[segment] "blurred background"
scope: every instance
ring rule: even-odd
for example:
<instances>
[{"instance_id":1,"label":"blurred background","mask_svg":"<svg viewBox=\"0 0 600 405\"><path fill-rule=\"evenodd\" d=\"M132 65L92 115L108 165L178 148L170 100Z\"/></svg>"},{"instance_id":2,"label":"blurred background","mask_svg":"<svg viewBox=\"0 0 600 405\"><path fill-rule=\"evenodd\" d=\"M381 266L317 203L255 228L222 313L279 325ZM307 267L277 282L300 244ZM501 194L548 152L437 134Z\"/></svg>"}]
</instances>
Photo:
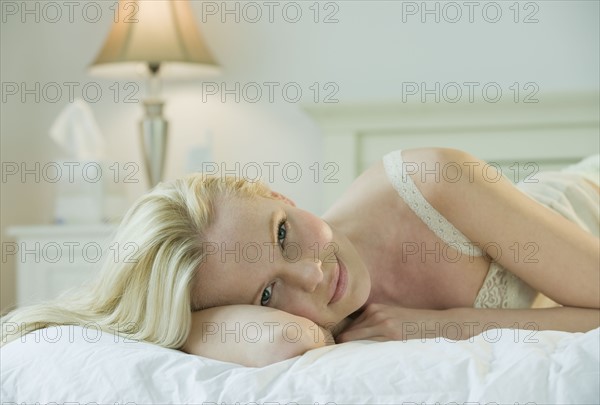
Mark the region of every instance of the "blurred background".
<instances>
[{"instance_id":1,"label":"blurred background","mask_svg":"<svg viewBox=\"0 0 600 405\"><path fill-rule=\"evenodd\" d=\"M202 169L202 163L215 162L231 170L247 165L251 177L260 166L263 179L307 210L319 214L325 212L324 182L315 180L312 165L324 168L324 131L317 117L327 117L327 109L343 106L449 104L449 92L438 101L413 87L442 88L447 84L478 83L477 91L486 83L496 83L506 99L521 101L530 94L543 105L545 98L577 100L579 95L597 104L599 88L599 1L415 2L391 1L205 2L193 0L189 3L202 40L221 69L218 74L164 78L160 94L165 103L163 114L170 126L163 179L168 180ZM145 112L142 103L149 93L147 80L134 77L105 78L92 75L88 69L105 43L113 25L134 13L133 1L18 2L2 0L1 51L2 102L0 123L2 172L1 211L2 258L0 311L15 305L21 284L38 283L60 287L65 280L31 278L31 274L18 278L18 269L25 261L52 262L50 251L23 257L23 238L46 238L46 244L57 240L53 223L64 222L87 227L116 220L133 201L151 187L145 175L138 128ZM101 135L104 161L102 200L104 212L95 221L75 220L72 212L85 209L86 200L57 208L57 199L64 190L47 163L74 161L73 151L51 138L50 131L57 119L77 98L85 101ZM280 170L288 163L304 173L294 182ZM269 164L276 169L269 180ZM66 209L65 219L56 213Z\"/></svg>"}]
</instances>

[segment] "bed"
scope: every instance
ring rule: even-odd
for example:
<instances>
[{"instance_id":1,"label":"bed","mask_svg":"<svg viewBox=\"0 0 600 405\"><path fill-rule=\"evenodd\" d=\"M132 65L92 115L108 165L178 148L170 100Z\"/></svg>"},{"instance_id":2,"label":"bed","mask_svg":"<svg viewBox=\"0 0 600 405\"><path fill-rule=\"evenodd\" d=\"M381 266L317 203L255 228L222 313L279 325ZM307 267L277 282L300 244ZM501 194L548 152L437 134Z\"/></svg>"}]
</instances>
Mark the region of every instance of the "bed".
<instances>
[{"instance_id":1,"label":"bed","mask_svg":"<svg viewBox=\"0 0 600 405\"><path fill-rule=\"evenodd\" d=\"M64 326L37 331L2 348L0 354L2 381L2 403L56 403L139 404L162 403L219 404L535 404L600 404L600 329L582 333L501 329L491 328L467 341L433 339L378 343L370 341L358 341L312 350L303 355L262 368L250 368L191 355L142 342L133 342L95 329L93 325L87 328ZM463 149L486 160L496 162L517 181L524 173L515 173L510 166L535 162L540 170L562 168L599 149L598 95L563 96L543 98L535 105L519 105L507 102L500 105L398 104L336 105L304 108L323 131L324 161L335 163L335 181L322 183L324 208L332 203L359 173L390 150L422 146L445 146Z\"/></svg>"},{"instance_id":2,"label":"bed","mask_svg":"<svg viewBox=\"0 0 600 405\"><path fill-rule=\"evenodd\" d=\"M22 341L12 342L2 349L2 403L157 404L406 404L598 404L600 399L600 358L599 349L600 329L584 333L499 329L490 329L468 341L455 341L443 339L409 340L405 342L387 342L357 341L317 349L300 356L262 368L249 368L199 357L141 342L128 341L107 333L100 333L93 327L61 326L35 332Z\"/></svg>"}]
</instances>

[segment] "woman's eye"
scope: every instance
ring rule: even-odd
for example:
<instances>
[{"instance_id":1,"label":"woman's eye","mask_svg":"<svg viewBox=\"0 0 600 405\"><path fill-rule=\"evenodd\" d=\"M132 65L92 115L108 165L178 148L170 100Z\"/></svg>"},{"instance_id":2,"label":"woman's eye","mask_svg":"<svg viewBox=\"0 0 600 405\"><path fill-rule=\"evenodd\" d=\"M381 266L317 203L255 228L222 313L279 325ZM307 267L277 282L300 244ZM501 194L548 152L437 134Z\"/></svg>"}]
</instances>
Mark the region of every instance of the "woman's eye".
<instances>
[{"instance_id":1,"label":"woman's eye","mask_svg":"<svg viewBox=\"0 0 600 405\"><path fill-rule=\"evenodd\" d=\"M286 225L286 220L282 220L279 224L278 226L278 230L277 239L281 247L284 247L284 243L286 236L287 232Z\"/></svg>"},{"instance_id":2,"label":"woman's eye","mask_svg":"<svg viewBox=\"0 0 600 405\"><path fill-rule=\"evenodd\" d=\"M265 306L268 305L269 301L270 301L272 293L272 289L273 285L269 285L268 287L264 289L262 294L261 301L261 306Z\"/></svg>"}]
</instances>

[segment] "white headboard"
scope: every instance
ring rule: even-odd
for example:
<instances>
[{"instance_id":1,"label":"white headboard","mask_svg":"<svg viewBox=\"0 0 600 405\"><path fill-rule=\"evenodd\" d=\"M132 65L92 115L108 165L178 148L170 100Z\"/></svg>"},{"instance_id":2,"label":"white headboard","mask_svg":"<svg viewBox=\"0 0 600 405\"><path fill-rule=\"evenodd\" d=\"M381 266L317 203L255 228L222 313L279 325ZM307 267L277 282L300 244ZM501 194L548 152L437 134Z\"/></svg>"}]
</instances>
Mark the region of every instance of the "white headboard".
<instances>
[{"instance_id":1,"label":"white headboard","mask_svg":"<svg viewBox=\"0 0 600 405\"><path fill-rule=\"evenodd\" d=\"M526 163L534 162L540 170L558 169L600 151L599 93L538 96L538 103L517 103L506 101L495 103L419 103L335 104L304 107L309 115L315 119L323 132L324 163L333 162L325 171L331 174L334 166L338 171L328 178L333 181L323 185L325 207L331 205L361 172L391 150L431 146L451 147L464 150L487 161L499 164L507 176L515 181L530 173L535 168L530 164L530 172L522 170Z\"/></svg>"}]
</instances>

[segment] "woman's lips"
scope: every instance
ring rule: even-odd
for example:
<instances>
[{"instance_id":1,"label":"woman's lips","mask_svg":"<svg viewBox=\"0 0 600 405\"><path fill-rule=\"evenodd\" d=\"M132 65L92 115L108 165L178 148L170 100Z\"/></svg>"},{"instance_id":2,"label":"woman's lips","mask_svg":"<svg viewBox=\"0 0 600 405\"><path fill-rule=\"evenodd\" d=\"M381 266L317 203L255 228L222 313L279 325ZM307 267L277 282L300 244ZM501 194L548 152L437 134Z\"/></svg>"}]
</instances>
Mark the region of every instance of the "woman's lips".
<instances>
[{"instance_id":1,"label":"woman's lips","mask_svg":"<svg viewBox=\"0 0 600 405\"><path fill-rule=\"evenodd\" d=\"M345 266L341 260L335 255L337 261L334 277L332 284L335 287L333 291L329 304L332 304L338 301L344 294L346 290L348 278L347 273Z\"/></svg>"}]
</instances>

